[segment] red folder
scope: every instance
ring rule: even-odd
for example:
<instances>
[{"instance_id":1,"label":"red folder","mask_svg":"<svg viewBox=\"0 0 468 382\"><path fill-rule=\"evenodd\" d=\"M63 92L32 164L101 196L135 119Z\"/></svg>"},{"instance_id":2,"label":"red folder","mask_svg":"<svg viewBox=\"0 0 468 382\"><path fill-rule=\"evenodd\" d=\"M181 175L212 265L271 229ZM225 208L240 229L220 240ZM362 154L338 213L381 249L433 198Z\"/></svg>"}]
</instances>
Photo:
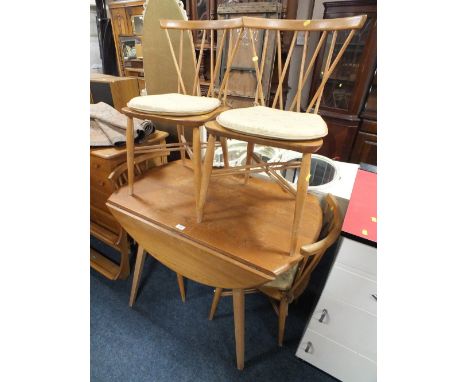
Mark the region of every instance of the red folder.
<instances>
[{"instance_id":1,"label":"red folder","mask_svg":"<svg viewBox=\"0 0 468 382\"><path fill-rule=\"evenodd\" d=\"M377 174L372 172L361 170L358 170L350 200L343 224L342 231L349 234L377 243Z\"/></svg>"}]
</instances>

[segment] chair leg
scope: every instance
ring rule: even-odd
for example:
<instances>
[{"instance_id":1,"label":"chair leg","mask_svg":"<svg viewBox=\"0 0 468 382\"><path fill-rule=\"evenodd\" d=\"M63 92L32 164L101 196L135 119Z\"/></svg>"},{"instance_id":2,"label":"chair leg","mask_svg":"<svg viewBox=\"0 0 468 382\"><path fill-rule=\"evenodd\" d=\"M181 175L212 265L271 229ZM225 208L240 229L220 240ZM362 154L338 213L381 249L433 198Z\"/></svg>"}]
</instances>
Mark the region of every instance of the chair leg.
<instances>
[{"instance_id":1,"label":"chair leg","mask_svg":"<svg viewBox=\"0 0 468 382\"><path fill-rule=\"evenodd\" d=\"M203 219L203 211L206 199L208 188L209 183L212 170L214 156L215 142L215 136L209 133L207 148L204 161L204 165L200 190L200 198L197 204L197 222L201 223Z\"/></svg>"},{"instance_id":2,"label":"chair leg","mask_svg":"<svg viewBox=\"0 0 468 382\"><path fill-rule=\"evenodd\" d=\"M297 249L298 237L299 230L301 221L308 188L310 176L311 153L305 153L302 157L299 178L297 184L296 202L295 205L294 217L291 235L291 239L290 256L294 255Z\"/></svg>"},{"instance_id":3,"label":"chair leg","mask_svg":"<svg viewBox=\"0 0 468 382\"><path fill-rule=\"evenodd\" d=\"M223 155L224 168L228 168L229 166L228 145L227 147L227 138L223 137L220 137L220 141L222 149Z\"/></svg>"},{"instance_id":4,"label":"chair leg","mask_svg":"<svg viewBox=\"0 0 468 382\"><path fill-rule=\"evenodd\" d=\"M192 129L193 133L193 160L195 193L196 199L196 209L198 212L198 206L200 198L201 180L202 175L201 166L201 153L200 130L197 126Z\"/></svg>"},{"instance_id":5,"label":"chair leg","mask_svg":"<svg viewBox=\"0 0 468 382\"><path fill-rule=\"evenodd\" d=\"M140 244L138 248L134 273L131 292L130 297L129 306L132 307L135 301L139 285L144 264L146 257L146 253L144 249Z\"/></svg>"},{"instance_id":6,"label":"chair leg","mask_svg":"<svg viewBox=\"0 0 468 382\"><path fill-rule=\"evenodd\" d=\"M121 254L120 267L118 279L126 279L128 276L130 271L129 258L129 249L127 233L122 229L122 234L118 245L119 245L120 250Z\"/></svg>"},{"instance_id":7,"label":"chair leg","mask_svg":"<svg viewBox=\"0 0 468 382\"><path fill-rule=\"evenodd\" d=\"M282 298L280 302L279 308L278 323L278 345L281 346L283 345L283 340L284 336L286 319L288 312L288 302L286 298Z\"/></svg>"},{"instance_id":8,"label":"chair leg","mask_svg":"<svg viewBox=\"0 0 468 382\"><path fill-rule=\"evenodd\" d=\"M179 144L182 145L183 143L182 136L184 136L184 127L181 125L177 125L177 129L178 139ZM185 166L186 156L186 152L185 145L181 150L180 152L182 161L184 166Z\"/></svg>"},{"instance_id":9,"label":"chair leg","mask_svg":"<svg viewBox=\"0 0 468 382\"><path fill-rule=\"evenodd\" d=\"M244 164L248 165L252 164L252 157L254 150L255 143L248 142L247 149L246 163ZM248 171L247 169L246 172L244 180L244 184L247 184L249 179L250 173L249 169Z\"/></svg>"},{"instance_id":10,"label":"chair leg","mask_svg":"<svg viewBox=\"0 0 468 382\"><path fill-rule=\"evenodd\" d=\"M177 279L180 293L182 301L185 302L186 298L185 289L184 280L183 276L177 273Z\"/></svg>"},{"instance_id":11,"label":"chair leg","mask_svg":"<svg viewBox=\"0 0 468 382\"><path fill-rule=\"evenodd\" d=\"M209 320L212 320L216 311L218 305L221 297L221 294L223 289L218 287L217 287L214 294L212 303L209 315Z\"/></svg>"},{"instance_id":12,"label":"chair leg","mask_svg":"<svg viewBox=\"0 0 468 382\"><path fill-rule=\"evenodd\" d=\"M128 185L129 195L133 195L134 171L134 138L133 117L127 117L126 141L127 159L128 181Z\"/></svg>"}]
</instances>

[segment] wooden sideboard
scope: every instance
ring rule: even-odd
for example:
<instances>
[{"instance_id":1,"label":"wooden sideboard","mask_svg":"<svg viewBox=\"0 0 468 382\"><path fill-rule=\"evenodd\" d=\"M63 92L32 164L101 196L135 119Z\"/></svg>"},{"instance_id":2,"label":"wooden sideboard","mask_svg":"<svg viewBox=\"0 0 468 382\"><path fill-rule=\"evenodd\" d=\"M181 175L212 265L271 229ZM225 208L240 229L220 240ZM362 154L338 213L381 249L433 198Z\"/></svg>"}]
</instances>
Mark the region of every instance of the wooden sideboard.
<instances>
[{"instance_id":1,"label":"wooden sideboard","mask_svg":"<svg viewBox=\"0 0 468 382\"><path fill-rule=\"evenodd\" d=\"M126 148L107 147L103 148L90 148L90 200L91 204L90 217L90 227L91 235L113 248L117 249L121 254L120 263L115 263L91 247L91 267L110 279L123 279L127 277L129 273L129 265L128 254L129 248L126 235L120 225L111 214L106 205L106 201L116 188L108 176L120 165L126 162ZM146 144L154 144L165 143L168 133L161 131L157 131ZM167 163L167 156L161 156L163 157L152 159L150 166L158 166Z\"/></svg>"}]
</instances>

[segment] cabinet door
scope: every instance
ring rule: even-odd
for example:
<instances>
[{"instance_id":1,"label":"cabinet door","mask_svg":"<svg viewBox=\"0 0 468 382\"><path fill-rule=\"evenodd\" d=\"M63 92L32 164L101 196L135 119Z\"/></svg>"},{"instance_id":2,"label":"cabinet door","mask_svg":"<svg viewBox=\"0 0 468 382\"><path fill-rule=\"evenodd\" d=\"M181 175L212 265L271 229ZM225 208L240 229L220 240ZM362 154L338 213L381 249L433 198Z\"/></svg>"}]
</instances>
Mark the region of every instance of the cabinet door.
<instances>
[{"instance_id":1,"label":"cabinet door","mask_svg":"<svg viewBox=\"0 0 468 382\"><path fill-rule=\"evenodd\" d=\"M131 27L127 21L127 16L125 8L117 8L111 9L112 19L112 23L114 34L115 41L118 41L118 36L122 34L131 34Z\"/></svg>"},{"instance_id":2,"label":"cabinet door","mask_svg":"<svg viewBox=\"0 0 468 382\"><path fill-rule=\"evenodd\" d=\"M351 41L334 71L328 80L325 86L319 110L326 110L344 114L357 115L362 108L370 83L376 63L376 41L377 21L376 4L369 2L350 1L344 2L325 2L324 18L336 18L366 14L368 18L362 29L357 32ZM320 64L315 69L313 83L310 95L312 97L319 85L323 77L327 57L323 49L319 59ZM342 46L349 32L338 32L333 57L335 57ZM327 38L326 47L330 46L332 39L331 33Z\"/></svg>"},{"instance_id":3,"label":"cabinet door","mask_svg":"<svg viewBox=\"0 0 468 382\"><path fill-rule=\"evenodd\" d=\"M359 132L356 139L354 146L353 151L351 158L351 162L356 163L365 163L373 165L377 165L377 135L367 133Z\"/></svg>"},{"instance_id":4,"label":"cabinet door","mask_svg":"<svg viewBox=\"0 0 468 382\"><path fill-rule=\"evenodd\" d=\"M127 19L129 23L130 32L128 33L131 34L142 35L143 33L143 13L144 9L143 6L133 6L135 7L130 7L126 8L127 15Z\"/></svg>"},{"instance_id":5,"label":"cabinet door","mask_svg":"<svg viewBox=\"0 0 468 382\"><path fill-rule=\"evenodd\" d=\"M119 75L122 76L124 75L123 65L122 58L122 53L121 48L119 42L119 36L122 35L129 34L131 29L130 28L127 21L127 16L125 8L115 8L110 10L111 11L112 21L113 34L119 71Z\"/></svg>"}]
</instances>

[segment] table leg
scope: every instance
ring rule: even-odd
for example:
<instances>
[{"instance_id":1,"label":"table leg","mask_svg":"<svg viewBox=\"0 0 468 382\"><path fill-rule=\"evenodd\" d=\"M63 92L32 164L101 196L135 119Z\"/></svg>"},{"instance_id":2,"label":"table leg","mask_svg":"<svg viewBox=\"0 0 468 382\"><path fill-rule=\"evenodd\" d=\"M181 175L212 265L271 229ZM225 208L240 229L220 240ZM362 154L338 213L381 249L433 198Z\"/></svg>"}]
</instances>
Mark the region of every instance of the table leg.
<instances>
[{"instance_id":1,"label":"table leg","mask_svg":"<svg viewBox=\"0 0 468 382\"><path fill-rule=\"evenodd\" d=\"M185 302L186 297L185 290L184 279L182 275L177 273L177 279L180 293L182 301Z\"/></svg>"},{"instance_id":2,"label":"table leg","mask_svg":"<svg viewBox=\"0 0 468 382\"><path fill-rule=\"evenodd\" d=\"M126 140L127 158L128 179L128 183L129 195L133 195L134 171L134 137L133 118L128 116L127 119Z\"/></svg>"},{"instance_id":3,"label":"table leg","mask_svg":"<svg viewBox=\"0 0 468 382\"><path fill-rule=\"evenodd\" d=\"M234 316L235 330L236 350L237 366L238 370L243 370L244 366L244 317L245 313L244 300L244 289L233 289L233 300Z\"/></svg>"},{"instance_id":4,"label":"table leg","mask_svg":"<svg viewBox=\"0 0 468 382\"><path fill-rule=\"evenodd\" d=\"M134 274L129 304L130 308L134 304L140 281L144 263L146 258L146 253L144 249L140 244L138 248L136 259Z\"/></svg>"}]
</instances>

